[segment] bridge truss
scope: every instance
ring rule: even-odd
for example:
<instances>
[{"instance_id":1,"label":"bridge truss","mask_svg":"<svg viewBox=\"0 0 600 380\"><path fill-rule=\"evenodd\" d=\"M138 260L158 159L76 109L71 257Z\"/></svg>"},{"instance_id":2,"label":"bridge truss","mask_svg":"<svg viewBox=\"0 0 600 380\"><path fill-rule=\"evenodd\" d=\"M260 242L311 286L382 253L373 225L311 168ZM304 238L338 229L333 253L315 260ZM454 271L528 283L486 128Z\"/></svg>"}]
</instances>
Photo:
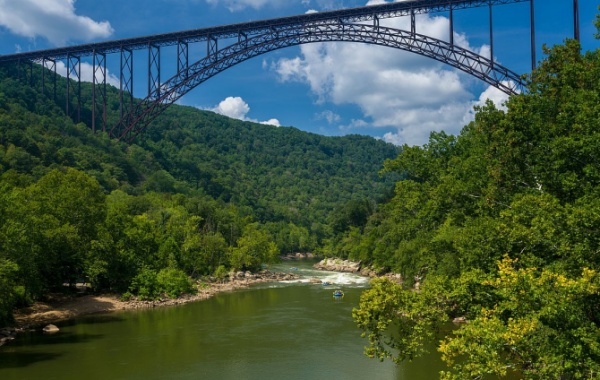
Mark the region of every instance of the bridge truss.
<instances>
[{"instance_id":1,"label":"bridge truss","mask_svg":"<svg viewBox=\"0 0 600 380\"><path fill-rule=\"evenodd\" d=\"M535 48L534 0L410 0L405 1L257 21L178 32L0 56L0 63L16 63L18 68L29 62L29 71L34 61L53 71L54 96L56 96L56 61L64 61L67 69L66 112L71 116L71 108L75 106L77 122L81 116L81 58L91 57L93 70L92 129L96 131L96 120L100 119L102 130L119 139L131 141L141 132L167 107L206 80L231 67L254 57L279 49L309 43L339 41L364 43L390 47L408 51L440 61L476 77L508 94L522 92L524 84L520 75L494 62L493 6L524 2L530 2L532 68L536 66ZM454 44L454 11L476 7L487 7L489 11L490 58L484 57ZM106 126L107 100L107 56L111 54L119 54L120 108L120 121L114 126ZM417 33L416 14L447 12L449 19L448 42ZM133 98L134 54L138 50L148 50L147 69L148 95L140 101ZM161 82L161 47L177 46L177 73L169 79ZM388 28L380 25L380 19L410 16L411 30ZM190 44L206 43L206 56L190 64L189 56ZM578 13L578 0L574 0L575 39L579 37ZM45 69L42 71L42 88L46 87ZM76 100L76 105L70 104L71 92ZM226 41L229 45L221 47Z\"/></svg>"}]
</instances>

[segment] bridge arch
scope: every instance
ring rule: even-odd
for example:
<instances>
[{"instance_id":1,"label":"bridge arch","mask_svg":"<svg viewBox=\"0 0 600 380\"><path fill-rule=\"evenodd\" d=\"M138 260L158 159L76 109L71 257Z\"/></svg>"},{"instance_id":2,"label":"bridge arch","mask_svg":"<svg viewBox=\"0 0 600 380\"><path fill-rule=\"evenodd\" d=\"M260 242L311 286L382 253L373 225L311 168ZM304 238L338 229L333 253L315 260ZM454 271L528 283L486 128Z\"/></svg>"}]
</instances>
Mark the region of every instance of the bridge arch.
<instances>
[{"instance_id":1,"label":"bridge arch","mask_svg":"<svg viewBox=\"0 0 600 380\"><path fill-rule=\"evenodd\" d=\"M252 58L283 48L316 42L358 42L394 48L419 54L449 65L471 75L508 94L520 93L524 87L523 77L490 59L451 43L411 31L366 24L345 23L332 21L328 21L285 28L277 28L268 33L249 38L242 34L238 34L238 42L221 49L210 51L207 56L182 69L175 75L163 83L153 92L135 106L110 132L112 136L130 142L151 123L167 107L205 81L233 66Z\"/></svg>"}]
</instances>

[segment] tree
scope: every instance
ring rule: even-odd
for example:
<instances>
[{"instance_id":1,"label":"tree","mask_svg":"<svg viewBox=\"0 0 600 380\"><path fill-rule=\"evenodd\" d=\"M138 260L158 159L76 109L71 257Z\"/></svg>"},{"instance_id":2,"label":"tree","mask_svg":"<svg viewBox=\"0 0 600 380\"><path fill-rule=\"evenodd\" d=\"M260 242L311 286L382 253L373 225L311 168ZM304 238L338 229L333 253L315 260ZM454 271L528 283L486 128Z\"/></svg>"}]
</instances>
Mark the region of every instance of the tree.
<instances>
[{"instance_id":1,"label":"tree","mask_svg":"<svg viewBox=\"0 0 600 380\"><path fill-rule=\"evenodd\" d=\"M236 246L231 248L230 253L230 264L233 269L238 270L256 270L260 269L261 264L266 264L276 262L278 253L277 247L268 233L259 229L257 224L253 223L245 227L243 235L238 240Z\"/></svg>"},{"instance_id":2,"label":"tree","mask_svg":"<svg viewBox=\"0 0 600 380\"><path fill-rule=\"evenodd\" d=\"M16 303L16 292L18 267L14 262L4 259L0 259L0 294L3 294L0 298L0 326L5 326L13 322L13 317L12 313Z\"/></svg>"},{"instance_id":3,"label":"tree","mask_svg":"<svg viewBox=\"0 0 600 380\"><path fill-rule=\"evenodd\" d=\"M593 378L600 370L600 329L598 317L600 310L600 275L596 271L584 268L580 276L571 278L550 270L525 267L519 268L518 260L506 257L498 263L498 274L492 275L477 271L465 272L457 280L431 275L417 292L385 279L374 280L370 289L362 294L359 308L353 310L353 317L369 343L365 354L380 359L390 358L398 363L425 354L428 344L439 343L438 348L449 369L441 374L443 379L479 379L488 375L500 377L515 373L526 379L582 379ZM445 326L449 318L457 315L466 316L468 322L449 332ZM440 331L446 337L439 342Z\"/></svg>"},{"instance_id":4,"label":"tree","mask_svg":"<svg viewBox=\"0 0 600 380\"><path fill-rule=\"evenodd\" d=\"M103 192L96 180L75 169L69 169L64 172L57 170L52 171L33 184L24 189L15 188L10 192L11 207L6 209L6 216L2 224L2 234L5 239L3 249L7 257L19 266L20 275L23 279L27 295L40 296L48 289L61 287L65 283L74 284L78 277L84 276L86 255L97 236L97 226L103 222L105 213Z\"/></svg>"},{"instance_id":5,"label":"tree","mask_svg":"<svg viewBox=\"0 0 600 380\"><path fill-rule=\"evenodd\" d=\"M583 379L594 378L600 371L600 328L599 324L600 276L596 271L584 268L580 276L573 278L548 270L540 270L533 268L517 268L518 261L506 257L499 264L498 275L493 279L483 282L497 299L493 306L484 306L470 322L446 337L439 347L443 359L452 370L443 373L443 379L477 379L484 375L506 376L509 372L519 373L526 379Z\"/></svg>"},{"instance_id":6,"label":"tree","mask_svg":"<svg viewBox=\"0 0 600 380\"><path fill-rule=\"evenodd\" d=\"M370 289L363 292L360 299L360 307L353 309L352 314L355 321L362 332L362 337L367 337L370 345L364 350L367 356L381 360L390 358L397 363L420 356L426 352L425 343L433 341L436 337L438 329L447 321L448 297L441 297L440 284L431 282L419 293L409 290L385 278L372 280Z\"/></svg>"}]
</instances>

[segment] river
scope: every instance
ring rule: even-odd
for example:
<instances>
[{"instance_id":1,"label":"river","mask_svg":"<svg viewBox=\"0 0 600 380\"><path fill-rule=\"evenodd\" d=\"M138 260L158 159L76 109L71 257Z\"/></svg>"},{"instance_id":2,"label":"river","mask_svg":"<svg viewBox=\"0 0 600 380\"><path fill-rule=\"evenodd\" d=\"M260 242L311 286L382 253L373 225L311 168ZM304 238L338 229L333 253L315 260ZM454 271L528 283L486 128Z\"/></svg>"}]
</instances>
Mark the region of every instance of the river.
<instances>
[{"instance_id":1,"label":"river","mask_svg":"<svg viewBox=\"0 0 600 380\"><path fill-rule=\"evenodd\" d=\"M352 320L351 310L358 305L360 294L368 285L368 280L357 275L315 271L310 261L282 263L275 270L292 271L301 275L304 279L287 283L263 284L229 293L223 293L207 300L181 306L122 312L87 317L59 324L60 332L52 335L37 333L23 334L0 350L0 380L70 380L121 379L136 380L173 379L177 380L198 379L238 380L269 379L303 380L312 379L376 380L383 379L409 380L436 379L442 366L439 355L435 353L416 361L398 366L388 361L382 363L364 356L363 349L366 342ZM317 277L333 284L329 286L308 283L310 277ZM332 291L339 288L343 290L344 298L333 298Z\"/></svg>"}]
</instances>

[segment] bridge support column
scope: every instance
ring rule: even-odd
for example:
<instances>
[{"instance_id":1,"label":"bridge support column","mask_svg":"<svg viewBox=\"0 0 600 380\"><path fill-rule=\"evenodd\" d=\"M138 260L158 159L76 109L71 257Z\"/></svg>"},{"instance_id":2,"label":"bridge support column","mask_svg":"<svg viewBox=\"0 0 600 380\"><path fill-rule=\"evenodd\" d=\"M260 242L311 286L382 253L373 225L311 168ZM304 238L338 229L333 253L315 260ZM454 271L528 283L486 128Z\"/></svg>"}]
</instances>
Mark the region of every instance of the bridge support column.
<instances>
[{"instance_id":1,"label":"bridge support column","mask_svg":"<svg viewBox=\"0 0 600 380\"><path fill-rule=\"evenodd\" d=\"M449 13L449 42L452 47L454 44L454 25L453 10L452 6L450 6Z\"/></svg>"},{"instance_id":2,"label":"bridge support column","mask_svg":"<svg viewBox=\"0 0 600 380\"><path fill-rule=\"evenodd\" d=\"M42 58L42 90L45 94L46 90L46 69L47 69L53 72L53 80L52 78L53 86L53 100L56 101L56 88L57 80L56 61L48 58Z\"/></svg>"},{"instance_id":3,"label":"bridge support column","mask_svg":"<svg viewBox=\"0 0 600 380\"><path fill-rule=\"evenodd\" d=\"M489 25L490 45L490 56L491 66L493 69L494 63L494 49L493 28L493 10L492 3L490 3L489 6Z\"/></svg>"},{"instance_id":4,"label":"bridge support column","mask_svg":"<svg viewBox=\"0 0 600 380\"><path fill-rule=\"evenodd\" d=\"M574 16L574 39L580 42L580 28L579 11L579 7L578 0L574 0L574 12L573 10Z\"/></svg>"},{"instance_id":5,"label":"bridge support column","mask_svg":"<svg viewBox=\"0 0 600 380\"><path fill-rule=\"evenodd\" d=\"M149 45L148 50L148 97L150 98L159 99L161 90L160 73L160 46Z\"/></svg>"},{"instance_id":6,"label":"bridge support column","mask_svg":"<svg viewBox=\"0 0 600 380\"><path fill-rule=\"evenodd\" d=\"M212 61L216 60L218 51L218 39L213 37L214 36L208 36L207 41L207 57L209 57Z\"/></svg>"},{"instance_id":7,"label":"bridge support column","mask_svg":"<svg viewBox=\"0 0 600 380\"><path fill-rule=\"evenodd\" d=\"M93 52L93 76L92 99L92 131L96 132L96 121L97 117L96 114L98 106L97 97L97 93L99 91L100 99L102 127L102 131L106 132L107 105L106 84L106 55L102 53Z\"/></svg>"},{"instance_id":8,"label":"bridge support column","mask_svg":"<svg viewBox=\"0 0 600 380\"><path fill-rule=\"evenodd\" d=\"M73 119L78 123L81 122L81 75L80 77L81 69L81 61L79 56L67 54L67 79L66 102L66 114L71 117L71 112L69 107L70 103L71 91L71 75L75 76L76 84L75 96L77 101L77 117Z\"/></svg>"},{"instance_id":9,"label":"bridge support column","mask_svg":"<svg viewBox=\"0 0 600 380\"><path fill-rule=\"evenodd\" d=\"M120 122L110 132L111 136L120 138L129 126L129 120L132 114L134 106L133 87L133 51L122 47L120 53Z\"/></svg>"},{"instance_id":10,"label":"bridge support column","mask_svg":"<svg viewBox=\"0 0 600 380\"><path fill-rule=\"evenodd\" d=\"M536 52L535 29L535 9L534 0L530 0L530 15L531 37L531 45L532 71L537 67Z\"/></svg>"},{"instance_id":11,"label":"bridge support column","mask_svg":"<svg viewBox=\"0 0 600 380\"><path fill-rule=\"evenodd\" d=\"M244 45L247 45L248 38L247 34L243 33L244 32L239 32L238 35L238 42L240 45L243 41Z\"/></svg>"},{"instance_id":12,"label":"bridge support column","mask_svg":"<svg viewBox=\"0 0 600 380\"><path fill-rule=\"evenodd\" d=\"M183 79L188 78L189 72L188 70L189 66L189 47L187 42L178 41L177 46L177 71Z\"/></svg>"},{"instance_id":13,"label":"bridge support column","mask_svg":"<svg viewBox=\"0 0 600 380\"><path fill-rule=\"evenodd\" d=\"M29 85L33 87L34 85L33 65L33 61L31 60L28 61L29 77Z\"/></svg>"}]
</instances>

